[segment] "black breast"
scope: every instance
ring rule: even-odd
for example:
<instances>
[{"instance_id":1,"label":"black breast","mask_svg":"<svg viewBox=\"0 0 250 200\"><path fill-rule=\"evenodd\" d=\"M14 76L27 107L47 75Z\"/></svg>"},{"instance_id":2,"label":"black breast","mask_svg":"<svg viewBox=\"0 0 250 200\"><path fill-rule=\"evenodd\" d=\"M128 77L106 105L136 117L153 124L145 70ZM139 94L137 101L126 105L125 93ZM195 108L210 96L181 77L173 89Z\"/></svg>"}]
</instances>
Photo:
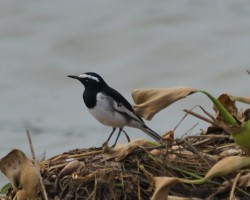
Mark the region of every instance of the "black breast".
<instances>
[{"instance_id":1,"label":"black breast","mask_svg":"<svg viewBox=\"0 0 250 200\"><path fill-rule=\"evenodd\" d=\"M87 107L88 108L90 109L95 107L96 105L96 98L97 92L92 90L85 89L84 93L83 94L83 98L84 102Z\"/></svg>"}]
</instances>

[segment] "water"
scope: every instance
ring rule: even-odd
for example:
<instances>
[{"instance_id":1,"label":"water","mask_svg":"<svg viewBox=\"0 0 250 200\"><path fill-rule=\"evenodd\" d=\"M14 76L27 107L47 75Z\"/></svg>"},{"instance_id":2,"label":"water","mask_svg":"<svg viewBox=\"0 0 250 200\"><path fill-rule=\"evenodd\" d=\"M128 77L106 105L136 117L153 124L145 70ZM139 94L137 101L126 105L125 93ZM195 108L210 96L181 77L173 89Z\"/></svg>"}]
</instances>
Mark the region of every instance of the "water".
<instances>
[{"instance_id":1,"label":"water","mask_svg":"<svg viewBox=\"0 0 250 200\"><path fill-rule=\"evenodd\" d=\"M27 127L31 132L37 156L46 151L47 157L75 148L99 146L106 140L111 129L100 124L91 117L84 106L81 98L83 87L79 83L66 77L70 74L78 74L89 71L95 71L102 75L107 82L122 93L132 103L131 91L136 88L165 87L184 85L207 90L216 95L226 92L241 96L249 96L248 86L250 78L246 71L249 67L250 61L250 1L239 0L201 1L196 0L182 1L149 0L119 1L114 0L100 1L46 1L15 1L3 0L0 4L0 88L1 92L0 107L0 157L4 156L13 148L21 149L30 157L30 152L25 133ZM192 107L198 104L204 106L207 110L211 110L211 103L202 94L196 94L173 105L160 113L147 124L159 133L163 133L174 128L183 115L183 109ZM179 137L196 123L201 122L192 132L197 133L200 128L206 129L207 125L192 117L188 117L176 132ZM140 137L148 138L145 134L134 129L126 129L133 139ZM7 180L0 174L0 188ZM127 141L123 137L120 142Z\"/></svg>"}]
</instances>

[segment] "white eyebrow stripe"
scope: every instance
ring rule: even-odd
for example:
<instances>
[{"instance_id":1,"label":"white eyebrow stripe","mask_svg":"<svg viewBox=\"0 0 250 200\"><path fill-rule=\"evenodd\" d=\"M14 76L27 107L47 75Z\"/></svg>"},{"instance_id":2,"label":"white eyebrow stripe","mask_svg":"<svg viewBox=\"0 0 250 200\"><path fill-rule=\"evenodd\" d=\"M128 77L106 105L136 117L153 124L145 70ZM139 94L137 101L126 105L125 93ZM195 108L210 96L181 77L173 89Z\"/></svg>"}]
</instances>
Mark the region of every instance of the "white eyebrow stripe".
<instances>
[{"instance_id":1,"label":"white eyebrow stripe","mask_svg":"<svg viewBox=\"0 0 250 200\"><path fill-rule=\"evenodd\" d=\"M98 78L90 75L84 74L82 74L78 77L85 78L89 78L98 82L100 82Z\"/></svg>"}]
</instances>

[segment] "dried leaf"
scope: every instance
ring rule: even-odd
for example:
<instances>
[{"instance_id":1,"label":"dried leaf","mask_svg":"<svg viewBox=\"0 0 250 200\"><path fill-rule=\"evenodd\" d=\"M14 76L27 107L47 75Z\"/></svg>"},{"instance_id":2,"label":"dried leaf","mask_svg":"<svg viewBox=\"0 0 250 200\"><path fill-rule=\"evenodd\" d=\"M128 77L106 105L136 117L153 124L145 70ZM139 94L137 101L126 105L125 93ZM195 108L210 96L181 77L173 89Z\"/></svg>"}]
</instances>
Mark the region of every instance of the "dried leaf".
<instances>
[{"instance_id":1,"label":"dried leaf","mask_svg":"<svg viewBox=\"0 0 250 200\"><path fill-rule=\"evenodd\" d=\"M17 197L13 199L20 200L26 200L30 198L27 196L25 191L23 190L19 190L18 192L17 190L16 196ZM35 200L34 198L33 200Z\"/></svg>"},{"instance_id":2,"label":"dried leaf","mask_svg":"<svg viewBox=\"0 0 250 200\"><path fill-rule=\"evenodd\" d=\"M0 165L0 169L9 179L14 190L15 192L20 186L20 182L15 180L18 180L20 177L22 166L25 161L27 158L24 153L18 150L12 150L8 155L1 159Z\"/></svg>"},{"instance_id":3,"label":"dried leaf","mask_svg":"<svg viewBox=\"0 0 250 200\"><path fill-rule=\"evenodd\" d=\"M183 181L184 180L179 178L165 177L153 177L153 181L156 188L154 193L151 199L152 200L169 200L169 190L171 186L178 183L182 183ZM184 200L188 200L190 198L181 198ZM172 197L171 197L172 199L174 198Z\"/></svg>"},{"instance_id":4,"label":"dried leaf","mask_svg":"<svg viewBox=\"0 0 250 200\"><path fill-rule=\"evenodd\" d=\"M218 99L223 106L232 114L235 116L237 115L238 110L235 104L235 100L232 100L228 94L223 94L219 96ZM214 109L216 112L217 113L219 112L217 108L215 106Z\"/></svg>"},{"instance_id":5,"label":"dried leaf","mask_svg":"<svg viewBox=\"0 0 250 200\"><path fill-rule=\"evenodd\" d=\"M176 196L170 196L169 194L168 199L169 200L201 200L203 199L193 198L184 198Z\"/></svg>"},{"instance_id":6,"label":"dried leaf","mask_svg":"<svg viewBox=\"0 0 250 200\"><path fill-rule=\"evenodd\" d=\"M250 120L250 109L249 108L247 109L243 112L244 120L245 121L246 121Z\"/></svg>"},{"instance_id":7,"label":"dried leaf","mask_svg":"<svg viewBox=\"0 0 250 200\"><path fill-rule=\"evenodd\" d=\"M164 152L158 149L154 149L150 151L151 156L152 155L157 156L159 157L159 156L164 154Z\"/></svg>"},{"instance_id":8,"label":"dried leaf","mask_svg":"<svg viewBox=\"0 0 250 200\"><path fill-rule=\"evenodd\" d=\"M26 193L24 194L31 199L36 199L37 197L37 188L39 181L39 179L36 168L30 159L28 159L24 153L22 151L14 149L0 161L0 169L7 177L9 179L14 191L16 191L21 188L22 188L22 193Z\"/></svg>"},{"instance_id":9,"label":"dried leaf","mask_svg":"<svg viewBox=\"0 0 250 200\"><path fill-rule=\"evenodd\" d=\"M135 103L134 108L135 112L139 115L148 120L151 120L156 113L170 105L180 99L184 98L189 95L193 93L197 92L197 90L193 88L187 87L175 87L171 88L167 88L145 89L137 89L132 92L132 96Z\"/></svg>"},{"instance_id":10,"label":"dried leaf","mask_svg":"<svg viewBox=\"0 0 250 200\"><path fill-rule=\"evenodd\" d=\"M237 101L248 104L250 104L250 97L239 97L231 95L229 95L232 100Z\"/></svg>"},{"instance_id":11,"label":"dried leaf","mask_svg":"<svg viewBox=\"0 0 250 200\"><path fill-rule=\"evenodd\" d=\"M81 164L78 160L74 160L72 161L65 166L60 172L58 176L60 178L61 178L67 175L71 174L81 166Z\"/></svg>"},{"instance_id":12,"label":"dried leaf","mask_svg":"<svg viewBox=\"0 0 250 200\"><path fill-rule=\"evenodd\" d=\"M5 197L0 197L0 200L11 200L9 198Z\"/></svg>"},{"instance_id":13,"label":"dried leaf","mask_svg":"<svg viewBox=\"0 0 250 200\"><path fill-rule=\"evenodd\" d=\"M220 161L211 168L213 169L209 170L209 171L205 177L205 178L194 180L190 180L172 177L153 177L153 181L155 185L156 188L154 193L152 197L152 200L176 199L175 198L174 196L169 196L169 191L171 186L175 184L181 183L192 184L202 184L206 182L216 176L223 176L240 169L245 167L250 166L250 159L249 157L231 156L233 157L228 157ZM185 199L189 199L187 198L182 198Z\"/></svg>"},{"instance_id":14,"label":"dried leaf","mask_svg":"<svg viewBox=\"0 0 250 200\"><path fill-rule=\"evenodd\" d=\"M173 143L174 141L174 131L170 130L172 131L169 131L162 136L162 144Z\"/></svg>"},{"instance_id":15,"label":"dried leaf","mask_svg":"<svg viewBox=\"0 0 250 200\"><path fill-rule=\"evenodd\" d=\"M229 125L238 125L239 123L234 117L222 104L219 100L209 93L205 91L200 90L200 92L206 95L214 104L214 105L219 111L220 117L221 115L222 120L219 120L225 123Z\"/></svg>"},{"instance_id":16,"label":"dried leaf","mask_svg":"<svg viewBox=\"0 0 250 200\"><path fill-rule=\"evenodd\" d=\"M107 160L112 159L116 159L114 160L119 161L126 157L129 154L135 149L139 147L150 147L154 146L153 144L148 141L144 140L134 140L129 143L125 144L118 144L113 148L108 147L107 145L103 147L103 157Z\"/></svg>"},{"instance_id":17,"label":"dried leaf","mask_svg":"<svg viewBox=\"0 0 250 200\"><path fill-rule=\"evenodd\" d=\"M240 149L226 149L226 150L221 152L219 155L221 158L224 157L232 156L237 155L238 155L242 152L241 151Z\"/></svg>"},{"instance_id":18,"label":"dried leaf","mask_svg":"<svg viewBox=\"0 0 250 200\"><path fill-rule=\"evenodd\" d=\"M245 167L250 166L250 157L232 156L231 157L227 157L221 160L214 165L208 172L205 177L206 180L212 179L214 177L219 176L223 176L236 171L240 169Z\"/></svg>"},{"instance_id":19,"label":"dried leaf","mask_svg":"<svg viewBox=\"0 0 250 200\"><path fill-rule=\"evenodd\" d=\"M205 178L196 180L190 180L178 178L170 177L153 177L153 180L155 184L156 188L152 198L152 200L162 200L166 199L167 200L168 198L169 191L171 186L178 183L198 184L202 184L206 182L216 176L221 176L226 175L230 173L250 165L250 158L248 157L232 156L224 159L215 164L209 171L206 175Z\"/></svg>"},{"instance_id":20,"label":"dried leaf","mask_svg":"<svg viewBox=\"0 0 250 200\"><path fill-rule=\"evenodd\" d=\"M250 172L240 177L238 181L239 185L239 186L244 187L250 187Z\"/></svg>"}]
</instances>

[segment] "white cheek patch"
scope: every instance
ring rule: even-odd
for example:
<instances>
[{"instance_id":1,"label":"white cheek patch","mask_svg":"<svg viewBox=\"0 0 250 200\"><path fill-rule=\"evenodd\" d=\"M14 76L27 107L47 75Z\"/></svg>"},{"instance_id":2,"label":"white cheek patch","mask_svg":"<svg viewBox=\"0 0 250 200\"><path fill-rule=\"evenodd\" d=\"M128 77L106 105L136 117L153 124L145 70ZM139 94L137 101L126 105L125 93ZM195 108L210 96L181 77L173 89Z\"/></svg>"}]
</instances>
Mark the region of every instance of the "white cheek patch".
<instances>
[{"instance_id":1,"label":"white cheek patch","mask_svg":"<svg viewBox=\"0 0 250 200\"><path fill-rule=\"evenodd\" d=\"M82 74L78 77L84 78L88 78L94 80L98 82L100 82L100 80L96 77L90 75L84 74Z\"/></svg>"}]
</instances>

